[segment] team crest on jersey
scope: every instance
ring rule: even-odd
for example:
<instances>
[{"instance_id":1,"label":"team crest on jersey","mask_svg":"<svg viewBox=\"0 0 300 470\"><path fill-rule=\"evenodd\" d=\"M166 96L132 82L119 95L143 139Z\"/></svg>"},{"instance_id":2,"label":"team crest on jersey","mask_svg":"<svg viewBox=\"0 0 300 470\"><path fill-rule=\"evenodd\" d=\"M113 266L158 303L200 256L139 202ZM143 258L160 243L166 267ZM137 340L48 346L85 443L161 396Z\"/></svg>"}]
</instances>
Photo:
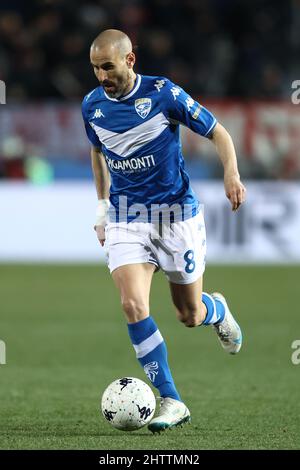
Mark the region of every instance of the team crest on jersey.
<instances>
[{"instance_id":1,"label":"team crest on jersey","mask_svg":"<svg viewBox=\"0 0 300 470\"><path fill-rule=\"evenodd\" d=\"M141 98L135 100L135 109L138 115L143 119L145 119L148 115L150 111L152 106L152 102L150 98Z\"/></svg>"}]
</instances>

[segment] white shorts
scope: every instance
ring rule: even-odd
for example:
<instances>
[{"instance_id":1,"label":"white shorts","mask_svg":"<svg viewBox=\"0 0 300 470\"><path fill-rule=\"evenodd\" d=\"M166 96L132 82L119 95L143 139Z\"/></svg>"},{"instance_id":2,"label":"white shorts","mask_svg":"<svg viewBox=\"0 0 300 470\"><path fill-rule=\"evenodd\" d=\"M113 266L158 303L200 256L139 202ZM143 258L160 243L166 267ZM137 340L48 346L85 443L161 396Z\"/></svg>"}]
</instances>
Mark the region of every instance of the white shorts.
<instances>
[{"instance_id":1,"label":"white shorts","mask_svg":"<svg viewBox=\"0 0 300 470\"><path fill-rule=\"evenodd\" d=\"M197 280L203 273L205 269L206 243L206 236L204 220L201 210L197 215L184 221L174 222L168 227L144 222L131 222L109 223L106 227L106 238L105 245L107 256L107 261L110 272L123 265L139 263L153 263L165 273L169 281L178 284L188 284Z\"/></svg>"}]
</instances>

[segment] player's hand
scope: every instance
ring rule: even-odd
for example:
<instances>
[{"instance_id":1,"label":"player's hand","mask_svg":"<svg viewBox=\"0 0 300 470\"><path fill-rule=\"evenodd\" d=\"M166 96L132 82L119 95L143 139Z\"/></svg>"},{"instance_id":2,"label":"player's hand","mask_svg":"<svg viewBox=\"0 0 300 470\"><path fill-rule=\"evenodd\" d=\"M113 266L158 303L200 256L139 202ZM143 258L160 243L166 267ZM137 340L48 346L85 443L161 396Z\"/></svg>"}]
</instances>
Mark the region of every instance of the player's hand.
<instances>
[{"instance_id":1,"label":"player's hand","mask_svg":"<svg viewBox=\"0 0 300 470\"><path fill-rule=\"evenodd\" d=\"M104 247L105 239L105 226L101 225L95 225L94 228L95 232L96 230L97 237L102 247L103 245Z\"/></svg>"},{"instance_id":2,"label":"player's hand","mask_svg":"<svg viewBox=\"0 0 300 470\"><path fill-rule=\"evenodd\" d=\"M98 201L98 205L96 211L96 221L94 227L95 232L96 230L97 236L97 237L102 247L103 245L104 247L105 239L105 228L108 222L108 214L110 203L109 199L99 199Z\"/></svg>"},{"instance_id":3,"label":"player's hand","mask_svg":"<svg viewBox=\"0 0 300 470\"><path fill-rule=\"evenodd\" d=\"M239 175L225 175L224 178L224 182L225 192L227 197L230 201L232 206L232 211L237 211L240 206L245 200L246 193L246 189L244 185L241 183Z\"/></svg>"}]
</instances>

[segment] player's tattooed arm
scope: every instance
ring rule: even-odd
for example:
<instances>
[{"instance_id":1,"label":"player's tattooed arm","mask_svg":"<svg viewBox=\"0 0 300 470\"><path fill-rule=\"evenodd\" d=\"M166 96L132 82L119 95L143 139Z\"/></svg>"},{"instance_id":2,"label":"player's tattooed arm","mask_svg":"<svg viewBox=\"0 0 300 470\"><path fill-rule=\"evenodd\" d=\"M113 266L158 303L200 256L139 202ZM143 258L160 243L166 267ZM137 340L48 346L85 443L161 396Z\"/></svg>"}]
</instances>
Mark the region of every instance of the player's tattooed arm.
<instances>
[{"instance_id":1,"label":"player's tattooed arm","mask_svg":"<svg viewBox=\"0 0 300 470\"><path fill-rule=\"evenodd\" d=\"M212 132L211 139L214 144L215 144L216 150L222 162L224 169L224 184L226 196L230 200L233 211L236 211L245 200L246 189L240 180L236 155L232 139L230 135L224 127L218 122Z\"/></svg>"},{"instance_id":2,"label":"player's tattooed arm","mask_svg":"<svg viewBox=\"0 0 300 470\"><path fill-rule=\"evenodd\" d=\"M100 148L92 146L91 149L91 161L94 178L98 199L98 203L96 215L96 222L94 226L99 241L102 246L104 245L105 237L105 226L107 222L107 217L109 206L109 197L110 177L105 158Z\"/></svg>"}]
</instances>

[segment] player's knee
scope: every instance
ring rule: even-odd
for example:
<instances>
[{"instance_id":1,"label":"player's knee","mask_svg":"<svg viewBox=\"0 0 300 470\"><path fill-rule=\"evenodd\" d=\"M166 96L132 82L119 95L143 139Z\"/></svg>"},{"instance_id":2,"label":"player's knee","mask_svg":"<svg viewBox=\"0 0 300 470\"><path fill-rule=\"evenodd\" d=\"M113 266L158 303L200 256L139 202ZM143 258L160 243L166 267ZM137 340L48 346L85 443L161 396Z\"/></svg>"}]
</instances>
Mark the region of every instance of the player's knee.
<instances>
[{"instance_id":1,"label":"player's knee","mask_svg":"<svg viewBox=\"0 0 300 470\"><path fill-rule=\"evenodd\" d=\"M136 299L132 298L124 298L126 299L122 299L122 307L125 314L127 318L130 322L136 322L141 320L147 317L148 315L146 306L140 301Z\"/></svg>"}]
</instances>

